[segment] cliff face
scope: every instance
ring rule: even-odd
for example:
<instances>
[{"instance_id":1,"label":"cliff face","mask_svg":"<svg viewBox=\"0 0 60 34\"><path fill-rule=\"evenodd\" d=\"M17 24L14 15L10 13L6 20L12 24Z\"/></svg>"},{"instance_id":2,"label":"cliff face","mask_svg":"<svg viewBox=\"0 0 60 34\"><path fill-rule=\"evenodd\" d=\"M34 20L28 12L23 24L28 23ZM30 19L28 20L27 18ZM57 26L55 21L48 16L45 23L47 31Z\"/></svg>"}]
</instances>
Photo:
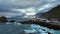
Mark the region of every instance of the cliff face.
<instances>
[{"instance_id":1,"label":"cliff face","mask_svg":"<svg viewBox=\"0 0 60 34\"><path fill-rule=\"evenodd\" d=\"M60 21L60 6L58 6L52 9L48 12L43 15L45 18L50 19L54 19L52 18L57 19L59 19Z\"/></svg>"}]
</instances>

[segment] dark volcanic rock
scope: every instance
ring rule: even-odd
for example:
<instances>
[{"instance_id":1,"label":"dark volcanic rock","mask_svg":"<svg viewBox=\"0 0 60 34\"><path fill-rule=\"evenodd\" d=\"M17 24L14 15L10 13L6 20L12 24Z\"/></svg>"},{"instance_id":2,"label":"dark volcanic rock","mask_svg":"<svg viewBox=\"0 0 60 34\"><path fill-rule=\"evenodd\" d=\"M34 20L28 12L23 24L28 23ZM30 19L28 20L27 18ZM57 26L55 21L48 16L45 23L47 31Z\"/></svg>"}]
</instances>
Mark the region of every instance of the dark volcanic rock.
<instances>
[{"instance_id":1,"label":"dark volcanic rock","mask_svg":"<svg viewBox=\"0 0 60 34\"><path fill-rule=\"evenodd\" d=\"M40 21L35 21L29 20L31 21L24 21L20 23L25 24L36 24L41 26L50 28L51 29L60 30L60 25L57 25L44 22Z\"/></svg>"},{"instance_id":2,"label":"dark volcanic rock","mask_svg":"<svg viewBox=\"0 0 60 34\"><path fill-rule=\"evenodd\" d=\"M12 21L8 21L11 22L15 22L15 20L10 20Z\"/></svg>"},{"instance_id":3,"label":"dark volcanic rock","mask_svg":"<svg viewBox=\"0 0 60 34\"><path fill-rule=\"evenodd\" d=\"M48 34L51 34L49 31Z\"/></svg>"},{"instance_id":4,"label":"dark volcanic rock","mask_svg":"<svg viewBox=\"0 0 60 34\"><path fill-rule=\"evenodd\" d=\"M5 16L1 16L0 18L0 22L4 23L8 22L7 18Z\"/></svg>"}]
</instances>

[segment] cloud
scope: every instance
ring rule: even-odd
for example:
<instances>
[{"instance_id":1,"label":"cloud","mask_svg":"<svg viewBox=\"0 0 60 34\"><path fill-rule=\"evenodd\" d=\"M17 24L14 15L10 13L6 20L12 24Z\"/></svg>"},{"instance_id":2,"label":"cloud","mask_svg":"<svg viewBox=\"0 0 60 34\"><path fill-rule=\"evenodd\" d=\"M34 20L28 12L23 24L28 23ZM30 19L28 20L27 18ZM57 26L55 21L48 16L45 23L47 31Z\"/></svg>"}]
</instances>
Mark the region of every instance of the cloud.
<instances>
[{"instance_id":1,"label":"cloud","mask_svg":"<svg viewBox=\"0 0 60 34\"><path fill-rule=\"evenodd\" d=\"M8 16L8 17L12 16L10 17L18 15L16 16L20 15L23 15L29 13L35 13L35 14L39 13L43 13L47 12L58 5L60 5L60 0L0 0L0 16Z\"/></svg>"},{"instance_id":2,"label":"cloud","mask_svg":"<svg viewBox=\"0 0 60 34\"><path fill-rule=\"evenodd\" d=\"M6 16L8 18L16 16L21 16L23 14L17 13L12 13L4 12L0 12L0 16Z\"/></svg>"},{"instance_id":3,"label":"cloud","mask_svg":"<svg viewBox=\"0 0 60 34\"><path fill-rule=\"evenodd\" d=\"M43 13L47 12L53 8L58 6L59 4L60 6L60 1L54 0L53 1L47 0L49 1L50 1L50 2L39 7L37 11L38 13L41 12L39 13Z\"/></svg>"},{"instance_id":4,"label":"cloud","mask_svg":"<svg viewBox=\"0 0 60 34\"><path fill-rule=\"evenodd\" d=\"M5 5L5 8L16 8L19 7L17 8L21 7L19 8L24 7L29 6L27 7L32 6L38 5L36 4L41 4L42 1L40 0L0 0L0 5L3 6L3 9ZM39 3L39 2L40 2L41 3Z\"/></svg>"},{"instance_id":5,"label":"cloud","mask_svg":"<svg viewBox=\"0 0 60 34\"><path fill-rule=\"evenodd\" d=\"M20 8L31 7L31 6L34 7L38 7L48 3L49 5L49 3L53 3L60 2L60 0L0 0L0 5L4 7L5 5L5 8L18 8L16 7Z\"/></svg>"},{"instance_id":6,"label":"cloud","mask_svg":"<svg viewBox=\"0 0 60 34\"><path fill-rule=\"evenodd\" d=\"M32 7L28 8L20 9L11 9L12 11L16 11L22 13L32 13L36 12L36 8Z\"/></svg>"},{"instance_id":7,"label":"cloud","mask_svg":"<svg viewBox=\"0 0 60 34\"><path fill-rule=\"evenodd\" d=\"M19 8L19 9L23 8L34 7L39 8L39 7L44 5L47 4L51 3L52 4L56 3L59 4L60 0L0 0L0 8L10 9L13 8Z\"/></svg>"}]
</instances>

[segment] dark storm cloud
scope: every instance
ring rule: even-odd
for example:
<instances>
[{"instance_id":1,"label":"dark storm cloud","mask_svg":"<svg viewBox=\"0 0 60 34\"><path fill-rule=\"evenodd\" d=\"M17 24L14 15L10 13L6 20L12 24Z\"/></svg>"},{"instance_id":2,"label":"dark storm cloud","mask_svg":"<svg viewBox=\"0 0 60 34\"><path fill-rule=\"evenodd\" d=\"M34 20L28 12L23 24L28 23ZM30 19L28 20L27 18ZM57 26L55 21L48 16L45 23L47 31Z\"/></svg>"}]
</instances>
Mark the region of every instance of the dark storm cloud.
<instances>
[{"instance_id":1,"label":"dark storm cloud","mask_svg":"<svg viewBox=\"0 0 60 34\"><path fill-rule=\"evenodd\" d=\"M0 16L4 16L11 17L13 16L26 14L28 10L29 10L29 12L33 11L35 13L40 13L49 12L47 11L57 6L58 5L60 5L60 0L0 0ZM29 9L29 8L30 8L31 9ZM20 10L21 9L23 10ZM27 9L27 10L26 11L26 9ZM33 9L33 10L32 11L32 9ZM24 14L24 12L25 12L25 13Z\"/></svg>"}]
</instances>

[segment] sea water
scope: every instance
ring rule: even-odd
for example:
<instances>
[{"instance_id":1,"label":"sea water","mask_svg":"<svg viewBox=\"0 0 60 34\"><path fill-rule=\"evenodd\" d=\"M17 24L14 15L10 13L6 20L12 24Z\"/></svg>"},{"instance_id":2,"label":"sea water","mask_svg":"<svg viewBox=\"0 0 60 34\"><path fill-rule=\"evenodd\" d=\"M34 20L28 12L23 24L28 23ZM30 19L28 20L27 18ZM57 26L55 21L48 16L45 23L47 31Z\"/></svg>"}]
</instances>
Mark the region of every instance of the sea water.
<instances>
[{"instance_id":1,"label":"sea water","mask_svg":"<svg viewBox=\"0 0 60 34\"><path fill-rule=\"evenodd\" d=\"M60 30L49 29L49 28L38 25L34 24L24 24L13 22L15 23L3 23L5 24L0 23L0 34L32 34L30 33L35 34L48 34L49 31L51 34L60 34Z\"/></svg>"}]
</instances>

